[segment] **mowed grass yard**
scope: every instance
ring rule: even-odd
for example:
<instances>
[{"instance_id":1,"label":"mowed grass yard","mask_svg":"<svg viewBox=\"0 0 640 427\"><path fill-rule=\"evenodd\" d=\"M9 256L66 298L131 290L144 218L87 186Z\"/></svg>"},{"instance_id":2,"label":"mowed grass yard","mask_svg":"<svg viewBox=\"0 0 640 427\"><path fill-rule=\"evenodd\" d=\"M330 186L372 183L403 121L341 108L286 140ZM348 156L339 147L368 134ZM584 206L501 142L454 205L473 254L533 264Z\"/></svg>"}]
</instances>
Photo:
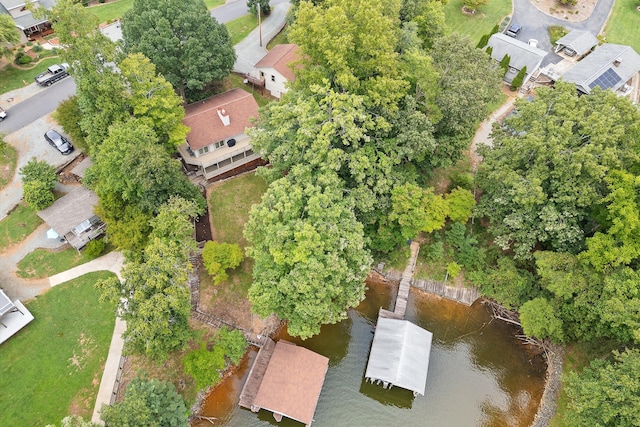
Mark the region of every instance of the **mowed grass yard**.
<instances>
[{"instance_id":1,"label":"mowed grass yard","mask_svg":"<svg viewBox=\"0 0 640 427\"><path fill-rule=\"evenodd\" d=\"M79 265L90 261L91 259L84 251L79 254L77 250L70 248L57 252L46 249L39 248L30 253L18 263L18 269L16 273L19 277L26 278L43 278L51 276Z\"/></svg>"},{"instance_id":2,"label":"mowed grass yard","mask_svg":"<svg viewBox=\"0 0 640 427\"><path fill-rule=\"evenodd\" d=\"M0 222L0 253L4 249L23 240L37 228L42 222L33 209L28 206L22 201L11 213Z\"/></svg>"},{"instance_id":3,"label":"mowed grass yard","mask_svg":"<svg viewBox=\"0 0 640 427\"><path fill-rule=\"evenodd\" d=\"M253 29L257 28L258 24L257 16L249 14L236 19L225 24L229 32L232 41L232 45L235 45L244 39Z\"/></svg>"},{"instance_id":4,"label":"mowed grass yard","mask_svg":"<svg viewBox=\"0 0 640 427\"><path fill-rule=\"evenodd\" d=\"M612 12L605 29L606 41L610 43L630 45L638 52L640 52L640 12L636 9L640 4L637 0L615 0Z\"/></svg>"},{"instance_id":5,"label":"mowed grass yard","mask_svg":"<svg viewBox=\"0 0 640 427\"><path fill-rule=\"evenodd\" d=\"M2 143L2 135L0 135L0 190L4 188L9 182L11 182L15 173L17 162L17 151L11 146L6 143Z\"/></svg>"},{"instance_id":6,"label":"mowed grass yard","mask_svg":"<svg viewBox=\"0 0 640 427\"><path fill-rule=\"evenodd\" d=\"M94 286L95 282L112 274L108 272L99 272L89 274L55 287L26 305L35 319L18 333L0 346L0 388L2 395L0 402L0 426L44 426L48 424L59 424L61 419L69 414L78 414L90 420L94 405L115 322L115 307L109 303L99 303L100 292Z\"/></svg>"},{"instance_id":7,"label":"mowed grass yard","mask_svg":"<svg viewBox=\"0 0 640 427\"><path fill-rule=\"evenodd\" d=\"M512 8L510 0L490 0L488 4L478 9L474 15L467 15L462 13L462 0L451 0L444 6L446 23L452 31L467 35L472 39L474 45L476 45L484 34L488 34L495 25L500 23L502 18L510 14Z\"/></svg>"},{"instance_id":8,"label":"mowed grass yard","mask_svg":"<svg viewBox=\"0 0 640 427\"><path fill-rule=\"evenodd\" d=\"M254 173L237 177L213 187L209 196L210 215L211 215L214 240L229 243L237 243L244 249L247 243L243 236L244 224L248 221L250 209L252 205L260 202L262 195L266 190L268 186L266 182ZM212 298L211 302L215 304L215 300L237 301L246 297L249 288L252 280L253 259L246 257L240 266L229 272L229 277L226 282L216 287L217 292L211 292L214 286L207 272L203 269L201 276L201 294L214 294L219 298Z\"/></svg>"}]
</instances>

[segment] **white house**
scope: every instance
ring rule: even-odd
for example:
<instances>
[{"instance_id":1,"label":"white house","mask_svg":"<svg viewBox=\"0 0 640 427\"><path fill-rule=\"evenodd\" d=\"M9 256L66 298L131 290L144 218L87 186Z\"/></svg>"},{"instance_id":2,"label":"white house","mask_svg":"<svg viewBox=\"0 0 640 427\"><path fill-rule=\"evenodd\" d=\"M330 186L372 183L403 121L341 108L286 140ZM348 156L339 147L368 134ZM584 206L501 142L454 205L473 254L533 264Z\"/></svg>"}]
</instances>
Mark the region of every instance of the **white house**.
<instances>
[{"instance_id":1,"label":"white house","mask_svg":"<svg viewBox=\"0 0 640 427\"><path fill-rule=\"evenodd\" d=\"M270 91L271 95L279 99L281 95L287 92L287 83L295 80L295 76L291 67L291 63L297 60L299 49L297 45L293 44L279 44L272 49L254 66L259 74L259 79L263 81L266 89Z\"/></svg>"},{"instance_id":2,"label":"white house","mask_svg":"<svg viewBox=\"0 0 640 427\"><path fill-rule=\"evenodd\" d=\"M252 118L258 118L258 105L253 96L244 90L237 88L229 91L186 106L183 123L190 128L186 142L177 148L187 167L193 168L198 176L203 176L207 179L211 179L260 159L259 155L253 152L249 137L245 133L246 128L253 127Z\"/></svg>"}]
</instances>

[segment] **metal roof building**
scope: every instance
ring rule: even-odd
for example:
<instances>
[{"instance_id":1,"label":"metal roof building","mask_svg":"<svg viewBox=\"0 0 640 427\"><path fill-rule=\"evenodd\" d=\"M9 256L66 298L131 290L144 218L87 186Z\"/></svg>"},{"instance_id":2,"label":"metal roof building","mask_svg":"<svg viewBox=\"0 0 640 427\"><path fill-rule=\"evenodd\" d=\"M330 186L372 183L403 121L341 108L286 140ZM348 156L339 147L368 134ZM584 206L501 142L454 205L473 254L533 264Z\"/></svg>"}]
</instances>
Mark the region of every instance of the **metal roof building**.
<instances>
[{"instance_id":1,"label":"metal roof building","mask_svg":"<svg viewBox=\"0 0 640 427\"><path fill-rule=\"evenodd\" d=\"M376 328L365 376L368 381L377 383L381 382L385 388L389 386L396 386L413 391L415 395L424 395L432 340L432 333L406 320L387 318L379 316Z\"/></svg>"}]
</instances>

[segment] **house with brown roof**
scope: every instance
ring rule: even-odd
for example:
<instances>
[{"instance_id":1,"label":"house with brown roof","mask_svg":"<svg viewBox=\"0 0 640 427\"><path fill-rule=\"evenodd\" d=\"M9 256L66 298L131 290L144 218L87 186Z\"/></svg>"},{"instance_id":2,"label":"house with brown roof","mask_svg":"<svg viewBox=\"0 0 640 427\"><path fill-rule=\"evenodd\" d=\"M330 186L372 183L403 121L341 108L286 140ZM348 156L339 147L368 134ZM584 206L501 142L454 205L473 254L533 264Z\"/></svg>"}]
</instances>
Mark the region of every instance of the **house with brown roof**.
<instances>
[{"instance_id":1,"label":"house with brown roof","mask_svg":"<svg viewBox=\"0 0 640 427\"><path fill-rule=\"evenodd\" d=\"M265 88L270 91L271 95L279 99L282 95L288 91L287 83L295 80L295 76L291 67L291 63L298 60L299 47L294 44L280 44L271 49L255 66L260 78L264 83Z\"/></svg>"},{"instance_id":2,"label":"house with brown roof","mask_svg":"<svg viewBox=\"0 0 640 427\"><path fill-rule=\"evenodd\" d=\"M226 173L260 159L259 155L253 152L249 137L245 133L246 129L253 126L252 119L258 118L258 105L253 96L244 90L237 88L229 91L186 106L183 123L190 128L186 142L177 148L188 168L193 168L197 175L203 176L207 179L218 177Z\"/></svg>"}]
</instances>

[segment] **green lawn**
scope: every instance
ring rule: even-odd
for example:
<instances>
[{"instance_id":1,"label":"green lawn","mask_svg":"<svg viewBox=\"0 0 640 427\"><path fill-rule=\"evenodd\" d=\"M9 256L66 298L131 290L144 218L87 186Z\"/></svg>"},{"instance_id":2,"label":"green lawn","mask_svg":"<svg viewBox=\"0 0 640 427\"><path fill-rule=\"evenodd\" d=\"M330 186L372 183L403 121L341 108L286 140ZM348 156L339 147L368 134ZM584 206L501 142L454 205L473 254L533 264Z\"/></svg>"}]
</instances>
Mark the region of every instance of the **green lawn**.
<instances>
[{"instance_id":1,"label":"green lawn","mask_svg":"<svg viewBox=\"0 0 640 427\"><path fill-rule=\"evenodd\" d=\"M232 45L235 45L241 41L246 38L249 33L258 26L257 17L251 14L248 14L225 24L231 36L232 41Z\"/></svg>"},{"instance_id":2,"label":"green lawn","mask_svg":"<svg viewBox=\"0 0 640 427\"><path fill-rule=\"evenodd\" d=\"M96 281L112 274L107 271L89 274L53 288L29 303L27 307L35 319L8 341L0 345L0 388L2 395L0 402L0 426L42 426L52 423L59 425L61 419L69 413L78 414L90 420L113 331L115 318L115 306L99 302L100 293L93 285Z\"/></svg>"},{"instance_id":3,"label":"green lawn","mask_svg":"<svg viewBox=\"0 0 640 427\"><path fill-rule=\"evenodd\" d=\"M9 65L0 70L0 93L5 93L9 91L23 87L27 84L30 84L34 82L34 77L42 72L52 65L59 63L60 59L57 57L51 57L43 60L33 68L26 70L22 70Z\"/></svg>"},{"instance_id":4,"label":"green lawn","mask_svg":"<svg viewBox=\"0 0 640 427\"><path fill-rule=\"evenodd\" d=\"M279 44L287 44L289 43L288 39L287 34L288 27L286 26L268 43L267 48L267 50L270 50L275 46Z\"/></svg>"},{"instance_id":5,"label":"green lawn","mask_svg":"<svg viewBox=\"0 0 640 427\"><path fill-rule=\"evenodd\" d=\"M209 203L215 240L220 242L237 243L244 247L246 242L243 236L244 224L248 219L251 206L260 202L262 194L267 190L267 183L261 178L255 174L247 174L232 179L214 187L211 192L209 199Z\"/></svg>"},{"instance_id":6,"label":"green lawn","mask_svg":"<svg viewBox=\"0 0 640 427\"><path fill-rule=\"evenodd\" d=\"M17 151L13 147L6 143L2 142L2 136L0 133L0 190L4 188L12 179L14 175L16 167L17 161Z\"/></svg>"},{"instance_id":7,"label":"green lawn","mask_svg":"<svg viewBox=\"0 0 640 427\"><path fill-rule=\"evenodd\" d=\"M462 4L462 0L451 0L444 6L445 12L446 23L452 31L458 32L469 36L475 45L484 34L488 34L495 25L500 23L503 17L511 14L511 1L507 0L490 0L488 4L478 9L475 15L466 15L461 12Z\"/></svg>"},{"instance_id":8,"label":"green lawn","mask_svg":"<svg viewBox=\"0 0 640 427\"><path fill-rule=\"evenodd\" d=\"M48 277L87 262L92 259L83 252L79 254L77 250L71 248L58 252L54 252L47 249L38 248L24 257L18 264L17 276L25 278L43 278Z\"/></svg>"},{"instance_id":9,"label":"green lawn","mask_svg":"<svg viewBox=\"0 0 640 427\"><path fill-rule=\"evenodd\" d=\"M119 1L97 5L90 8L90 11L97 16L100 23L111 21L121 18L127 10L131 8L134 0L117 0ZM211 9L219 6L225 4L225 0L205 0L205 3L209 9Z\"/></svg>"},{"instance_id":10,"label":"green lawn","mask_svg":"<svg viewBox=\"0 0 640 427\"><path fill-rule=\"evenodd\" d=\"M635 9L640 3L636 0L615 0L612 12L605 29L606 41L610 43L623 44L632 46L638 52L640 52L640 12Z\"/></svg>"},{"instance_id":11,"label":"green lawn","mask_svg":"<svg viewBox=\"0 0 640 427\"><path fill-rule=\"evenodd\" d=\"M43 221L37 216L35 211L22 202L9 215L0 222L0 252L5 248L21 241L34 231Z\"/></svg>"}]
</instances>

